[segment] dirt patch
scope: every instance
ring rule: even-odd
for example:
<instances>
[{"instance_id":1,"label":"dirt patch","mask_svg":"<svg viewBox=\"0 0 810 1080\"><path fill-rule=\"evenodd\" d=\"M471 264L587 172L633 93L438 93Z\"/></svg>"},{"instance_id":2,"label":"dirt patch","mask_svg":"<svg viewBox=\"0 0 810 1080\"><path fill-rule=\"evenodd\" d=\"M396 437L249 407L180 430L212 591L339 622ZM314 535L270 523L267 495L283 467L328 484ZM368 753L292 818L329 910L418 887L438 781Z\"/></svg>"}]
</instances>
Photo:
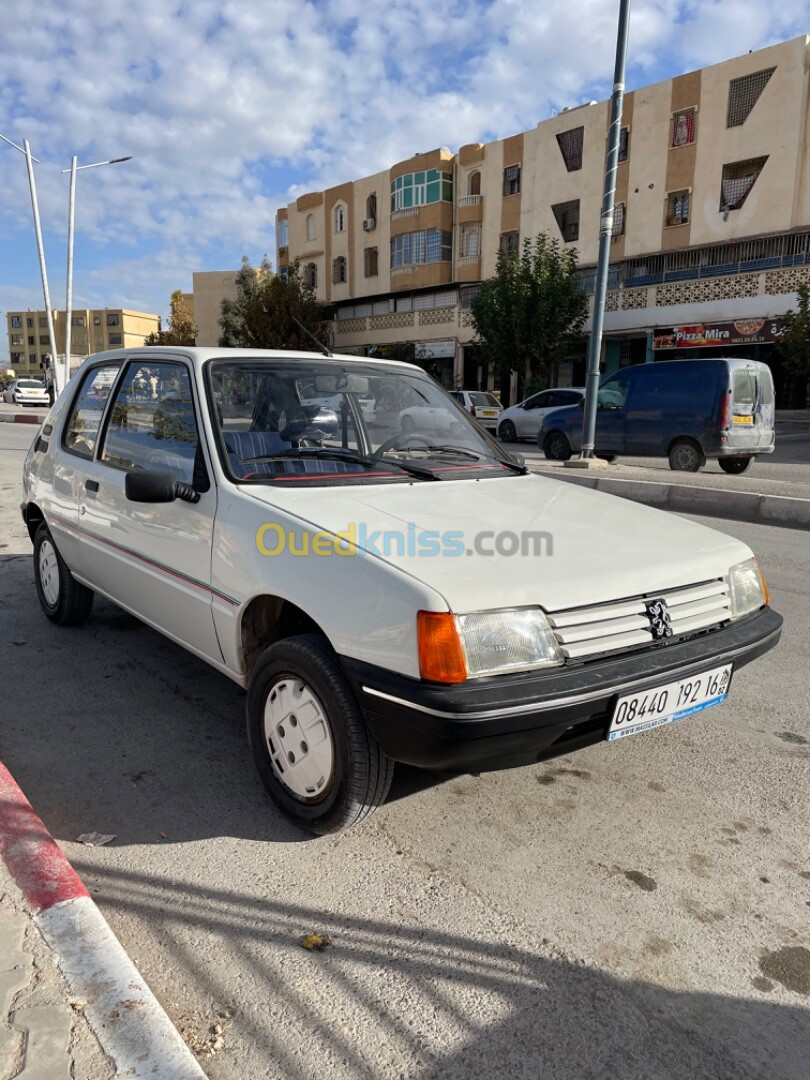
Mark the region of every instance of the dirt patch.
<instances>
[{"instance_id":1,"label":"dirt patch","mask_svg":"<svg viewBox=\"0 0 810 1080\"><path fill-rule=\"evenodd\" d=\"M637 870L625 870L623 872L626 879L642 890L647 892L651 892L657 889L658 885L657 881L651 877Z\"/></svg>"},{"instance_id":2,"label":"dirt patch","mask_svg":"<svg viewBox=\"0 0 810 1080\"><path fill-rule=\"evenodd\" d=\"M793 946L767 952L758 962L764 976L779 983L787 989L803 995L810 995L810 950L802 946Z\"/></svg>"}]
</instances>

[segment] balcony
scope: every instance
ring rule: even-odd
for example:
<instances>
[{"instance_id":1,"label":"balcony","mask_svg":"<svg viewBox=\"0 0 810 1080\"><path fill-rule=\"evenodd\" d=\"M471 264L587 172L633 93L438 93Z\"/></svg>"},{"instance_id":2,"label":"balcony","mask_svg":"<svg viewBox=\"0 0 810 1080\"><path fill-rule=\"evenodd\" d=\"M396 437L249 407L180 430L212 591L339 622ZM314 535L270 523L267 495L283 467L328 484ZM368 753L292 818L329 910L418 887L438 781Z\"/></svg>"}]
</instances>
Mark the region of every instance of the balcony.
<instances>
[{"instance_id":1,"label":"balcony","mask_svg":"<svg viewBox=\"0 0 810 1080\"><path fill-rule=\"evenodd\" d=\"M482 197L479 193L478 195L469 195L460 197L457 201L457 204L459 208L478 205L481 201Z\"/></svg>"},{"instance_id":2,"label":"balcony","mask_svg":"<svg viewBox=\"0 0 810 1080\"><path fill-rule=\"evenodd\" d=\"M419 207L410 207L391 212L391 222L405 218L417 216L419 212Z\"/></svg>"},{"instance_id":3,"label":"balcony","mask_svg":"<svg viewBox=\"0 0 810 1080\"><path fill-rule=\"evenodd\" d=\"M412 273L416 271L416 264L409 264L391 268L390 272L391 278Z\"/></svg>"},{"instance_id":4,"label":"balcony","mask_svg":"<svg viewBox=\"0 0 810 1080\"><path fill-rule=\"evenodd\" d=\"M464 255L457 258L457 265L459 268L463 267L474 266L480 261L480 255Z\"/></svg>"}]
</instances>

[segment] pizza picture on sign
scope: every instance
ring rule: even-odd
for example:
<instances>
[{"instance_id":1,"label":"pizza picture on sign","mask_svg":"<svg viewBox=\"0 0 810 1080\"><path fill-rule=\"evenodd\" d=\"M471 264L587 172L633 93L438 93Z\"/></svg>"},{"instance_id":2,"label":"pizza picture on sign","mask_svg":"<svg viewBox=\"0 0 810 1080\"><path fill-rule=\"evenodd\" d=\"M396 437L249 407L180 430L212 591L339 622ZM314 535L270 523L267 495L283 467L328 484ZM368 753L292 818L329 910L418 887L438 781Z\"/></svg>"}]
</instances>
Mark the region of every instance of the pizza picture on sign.
<instances>
[{"instance_id":1,"label":"pizza picture on sign","mask_svg":"<svg viewBox=\"0 0 810 1080\"><path fill-rule=\"evenodd\" d=\"M734 322L735 329L741 336L752 336L758 333L765 325L765 320L743 320Z\"/></svg>"}]
</instances>

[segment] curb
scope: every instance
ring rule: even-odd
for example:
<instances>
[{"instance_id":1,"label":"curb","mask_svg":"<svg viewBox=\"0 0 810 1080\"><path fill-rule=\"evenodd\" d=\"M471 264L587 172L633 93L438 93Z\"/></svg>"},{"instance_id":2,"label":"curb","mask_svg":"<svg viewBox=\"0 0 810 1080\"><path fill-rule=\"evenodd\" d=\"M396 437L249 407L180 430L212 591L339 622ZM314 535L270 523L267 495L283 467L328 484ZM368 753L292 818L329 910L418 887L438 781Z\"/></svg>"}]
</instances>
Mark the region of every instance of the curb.
<instances>
[{"instance_id":1,"label":"curb","mask_svg":"<svg viewBox=\"0 0 810 1080\"><path fill-rule=\"evenodd\" d=\"M36 414L0 414L0 422L11 423L40 424L44 422L44 417Z\"/></svg>"},{"instance_id":2,"label":"curb","mask_svg":"<svg viewBox=\"0 0 810 1080\"><path fill-rule=\"evenodd\" d=\"M683 513L705 514L712 516L810 530L810 499L738 491L729 489L697 487L661 482L575 475L558 475L558 471L532 469L535 474L576 484L660 508Z\"/></svg>"},{"instance_id":3,"label":"curb","mask_svg":"<svg viewBox=\"0 0 810 1080\"><path fill-rule=\"evenodd\" d=\"M0 853L31 909L32 919L52 951L73 995L86 1001L84 1012L103 1049L116 1064L116 1074L138 1080L207 1080L204 1072L95 905L86 888L4 765L0 762Z\"/></svg>"}]
</instances>

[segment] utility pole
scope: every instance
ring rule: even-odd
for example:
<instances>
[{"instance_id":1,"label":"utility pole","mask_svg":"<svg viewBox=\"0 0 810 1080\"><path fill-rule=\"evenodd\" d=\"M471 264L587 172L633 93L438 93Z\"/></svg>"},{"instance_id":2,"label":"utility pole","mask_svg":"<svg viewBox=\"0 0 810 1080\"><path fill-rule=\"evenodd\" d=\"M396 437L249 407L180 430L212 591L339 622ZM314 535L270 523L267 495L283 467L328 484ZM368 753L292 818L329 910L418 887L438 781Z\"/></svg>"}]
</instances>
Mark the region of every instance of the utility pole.
<instances>
[{"instance_id":1,"label":"utility pole","mask_svg":"<svg viewBox=\"0 0 810 1080\"><path fill-rule=\"evenodd\" d=\"M611 110L611 121L606 159L603 200L600 222L599 245L591 333L589 338L582 443L582 460L594 460L600 357L601 353L611 238L613 230L616 181L622 117L630 5L630 0L620 0L619 19Z\"/></svg>"}]
</instances>

